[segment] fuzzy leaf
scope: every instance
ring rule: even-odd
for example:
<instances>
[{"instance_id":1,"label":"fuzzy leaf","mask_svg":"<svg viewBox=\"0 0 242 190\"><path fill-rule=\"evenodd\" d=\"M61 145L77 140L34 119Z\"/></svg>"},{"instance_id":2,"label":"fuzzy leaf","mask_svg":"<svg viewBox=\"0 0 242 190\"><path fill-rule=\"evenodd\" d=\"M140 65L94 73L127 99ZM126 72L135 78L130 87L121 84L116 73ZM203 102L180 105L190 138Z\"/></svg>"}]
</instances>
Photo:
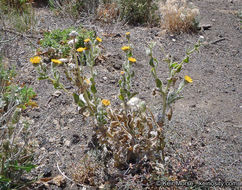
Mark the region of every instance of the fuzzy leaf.
<instances>
[{"instance_id":1,"label":"fuzzy leaf","mask_svg":"<svg viewBox=\"0 0 242 190\"><path fill-rule=\"evenodd\" d=\"M75 93L73 93L73 94L74 101L77 105L79 101L79 96Z\"/></svg>"},{"instance_id":2,"label":"fuzzy leaf","mask_svg":"<svg viewBox=\"0 0 242 190\"><path fill-rule=\"evenodd\" d=\"M171 64L170 67L172 68L176 68L178 64L179 63L175 62Z\"/></svg>"},{"instance_id":3,"label":"fuzzy leaf","mask_svg":"<svg viewBox=\"0 0 242 190\"><path fill-rule=\"evenodd\" d=\"M93 94L96 94L97 92L96 88L94 84L91 85L91 90Z\"/></svg>"},{"instance_id":4,"label":"fuzzy leaf","mask_svg":"<svg viewBox=\"0 0 242 190\"><path fill-rule=\"evenodd\" d=\"M153 57L152 57L149 62L149 64L151 67L155 67L154 62L154 61Z\"/></svg>"},{"instance_id":5,"label":"fuzzy leaf","mask_svg":"<svg viewBox=\"0 0 242 190\"><path fill-rule=\"evenodd\" d=\"M156 86L159 88L163 87L162 86L162 81L161 83L160 79L156 78Z\"/></svg>"},{"instance_id":6,"label":"fuzzy leaf","mask_svg":"<svg viewBox=\"0 0 242 190\"><path fill-rule=\"evenodd\" d=\"M119 97L120 100L124 101L124 98L122 94L120 94Z\"/></svg>"},{"instance_id":7,"label":"fuzzy leaf","mask_svg":"<svg viewBox=\"0 0 242 190\"><path fill-rule=\"evenodd\" d=\"M189 63L189 56L187 56L183 61L183 62L188 63Z\"/></svg>"}]
</instances>

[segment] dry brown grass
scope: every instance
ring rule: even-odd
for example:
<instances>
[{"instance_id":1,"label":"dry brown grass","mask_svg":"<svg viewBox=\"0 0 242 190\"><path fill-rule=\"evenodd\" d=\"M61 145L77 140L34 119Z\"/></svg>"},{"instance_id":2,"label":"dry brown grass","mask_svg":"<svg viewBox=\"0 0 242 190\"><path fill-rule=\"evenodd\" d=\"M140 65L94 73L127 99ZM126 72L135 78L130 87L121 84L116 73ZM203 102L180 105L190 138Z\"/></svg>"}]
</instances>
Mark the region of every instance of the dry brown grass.
<instances>
[{"instance_id":1,"label":"dry brown grass","mask_svg":"<svg viewBox=\"0 0 242 190\"><path fill-rule=\"evenodd\" d=\"M97 19L105 23L109 23L113 22L118 19L119 15L119 9L117 4L115 3L109 3L107 4L101 4L98 9L97 12Z\"/></svg>"},{"instance_id":2,"label":"dry brown grass","mask_svg":"<svg viewBox=\"0 0 242 190\"><path fill-rule=\"evenodd\" d=\"M197 25L199 21L199 9L198 9L191 3L187 3L187 1L185 0L165 0L167 1L161 3L159 7L162 17L161 25L162 27L170 32L176 33L196 31L197 29Z\"/></svg>"},{"instance_id":3,"label":"dry brown grass","mask_svg":"<svg viewBox=\"0 0 242 190\"><path fill-rule=\"evenodd\" d=\"M82 159L81 159L80 163L72 168L71 172L72 174L73 180L79 184L81 184L91 186L98 186L103 182L102 179L104 174L103 173L102 169L104 166L99 162L88 155L87 155Z\"/></svg>"}]
</instances>

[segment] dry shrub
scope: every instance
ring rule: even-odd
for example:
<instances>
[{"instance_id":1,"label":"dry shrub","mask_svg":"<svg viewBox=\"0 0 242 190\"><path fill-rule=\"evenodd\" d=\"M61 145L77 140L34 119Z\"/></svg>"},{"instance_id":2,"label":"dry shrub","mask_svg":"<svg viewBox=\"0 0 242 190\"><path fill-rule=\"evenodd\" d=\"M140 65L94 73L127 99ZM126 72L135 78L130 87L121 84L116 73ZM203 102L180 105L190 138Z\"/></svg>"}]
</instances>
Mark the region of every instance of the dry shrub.
<instances>
[{"instance_id":1,"label":"dry shrub","mask_svg":"<svg viewBox=\"0 0 242 190\"><path fill-rule=\"evenodd\" d=\"M96 158L96 156L90 155L85 155L80 161L80 162L78 165L74 166L74 170L73 167L71 172L74 180L74 181L78 183L79 184L84 184L90 186L98 186L102 184L103 180L103 175L104 177L103 170L104 167L101 162L99 162Z\"/></svg>"},{"instance_id":2,"label":"dry shrub","mask_svg":"<svg viewBox=\"0 0 242 190\"><path fill-rule=\"evenodd\" d=\"M182 32L187 32L196 31L198 27L199 19L199 9L194 6L190 1L188 4L186 0L165 0L167 1L161 3L160 5L160 9L162 16L162 22L161 24L163 28L171 32L179 33Z\"/></svg>"},{"instance_id":3,"label":"dry shrub","mask_svg":"<svg viewBox=\"0 0 242 190\"><path fill-rule=\"evenodd\" d=\"M118 19L119 15L119 9L117 4L115 3L107 3L109 4L104 4L100 5L97 11L97 19L105 23L111 23Z\"/></svg>"}]
</instances>

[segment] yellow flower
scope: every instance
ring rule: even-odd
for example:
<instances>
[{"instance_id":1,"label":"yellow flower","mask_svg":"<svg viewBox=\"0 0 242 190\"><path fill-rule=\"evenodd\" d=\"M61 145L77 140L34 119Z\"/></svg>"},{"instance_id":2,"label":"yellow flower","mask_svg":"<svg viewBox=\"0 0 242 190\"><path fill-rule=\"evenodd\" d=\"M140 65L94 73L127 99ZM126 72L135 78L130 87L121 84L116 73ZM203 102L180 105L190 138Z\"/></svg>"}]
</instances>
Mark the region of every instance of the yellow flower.
<instances>
[{"instance_id":1,"label":"yellow flower","mask_svg":"<svg viewBox=\"0 0 242 190\"><path fill-rule=\"evenodd\" d=\"M123 71L120 72L122 76L123 75L126 73Z\"/></svg>"},{"instance_id":2,"label":"yellow flower","mask_svg":"<svg viewBox=\"0 0 242 190\"><path fill-rule=\"evenodd\" d=\"M192 78L186 75L184 78L186 82L191 83L193 82Z\"/></svg>"},{"instance_id":3,"label":"yellow flower","mask_svg":"<svg viewBox=\"0 0 242 190\"><path fill-rule=\"evenodd\" d=\"M83 41L86 43L90 42L90 39L88 38Z\"/></svg>"},{"instance_id":4,"label":"yellow flower","mask_svg":"<svg viewBox=\"0 0 242 190\"><path fill-rule=\"evenodd\" d=\"M90 84L90 80L88 79L83 80L89 85Z\"/></svg>"},{"instance_id":5,"label":"yellow flower","mask_svg":"<svg viewBox=\"0 0 242 190\"><path fill-rule=\"evenodd\" d=\"M130 39L130 32L126 32L126 37L129 41Z\"/></svg>"},{"instance_id":6,"label":"yellow flower","mask_svg":"<svg viewBox=\"0 0 242 190\"><path fill-rule=\"evenodd\" d=\"M104 106L109 106L110 105L110 101L106 99L104 99L101 101Z\"/></svg>"},{"instance_id":7,"label":"yellow flower","mask_svg":"<svg viewBox=\"0 0 242 190\"><path fill-rule=\"evenodd\" d=\"M33 65L38 64L40 63L41 59L41 57L37 56L33 56L35 57L30 58L30 61Z\"/></svg>"},{"instance_id":8,"label":"yellow flower","mask_svg":"<svg viewBox=\"0 0 242 190\"><path fill-rule=\"evenodd\" d=\"M81 47L77 49L78 52L82 52L88 48L84 47L86 48Z\"/></svg>"},{"instance_id":9,"label":"yellow flower","mask_svg":"<svg viewBox=\"0 0 242 190\"><path fill-rule=\"evenodd\" d=\"M63 63L59 60L57 59L56 59L51 59L51 62L55 64L55 65L59 65Z\"/></svg>"},{"instance_id":10,"label":"yellow flower","mask_svg":"<svg viewBox=\"0 0 242 190\"><path fill-rule=\"evenodd\" d=\"M102 41L102 39L98 37L97 36L96 40L101 43Z\"/></svg>"},{"instance_id":11,"label":"yellow flower","mask_svg":"<svg viewBox=\"0 0 242 190\"><path fill-rule=\"evenodd\" d=\"M132 57L129 57L128 60L133 63L137 62L136 61L136 59Z\"/></svg>"},{"instance_id":12,"label":"yellow flower","mask_svg":"<svg viewBox=\"0 0 242 190\"><path fill-rule=\"evenodd\" d=\"M130 46L123 46L122 49L124 51L130 50Z\"/></svg>"}]
</instances>

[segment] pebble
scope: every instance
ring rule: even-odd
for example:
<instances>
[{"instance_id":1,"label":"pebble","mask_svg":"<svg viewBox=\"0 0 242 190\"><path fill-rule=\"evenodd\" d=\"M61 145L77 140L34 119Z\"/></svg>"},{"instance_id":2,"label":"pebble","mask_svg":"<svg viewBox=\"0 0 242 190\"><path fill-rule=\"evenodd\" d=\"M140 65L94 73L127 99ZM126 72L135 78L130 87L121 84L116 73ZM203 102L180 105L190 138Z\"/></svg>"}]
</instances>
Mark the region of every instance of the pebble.
<instances>
[{"instance_id":1,"label":"pebble","mask_svg":"<svg viewBox=\"0 0 242 190\"><path fill-rule=\"evenodd\" d=\"M119 70L121 69L122 65L123 64L117 63L116 63L113 65L114 69Z\"/></svg>"},{"instance_id":2,"label":"pebble","mask_svg":"<svg viewBox=\"0 0 242 190\"><path fill-rule=\"evenodd\" d=\"M64 145L68 147L70 147L71 141L67 140L65 140Z\"/></svg>"},{"instance_id":3,"label":"pebble","mask_svg":"<svg viewBox=\"0 0 242 190\"><path fill-rule=\"evenodd\" d=\"M72 144L76 144L80 142L80 136L77 134L73 134L72 139Z\"/></svg>"},{"instance_id":4,"label":"pebble","mask_svg":"<svg viewBox=\"0 0 242 190\"><path fill-rule=\"evenodd\" d=\"M51 143L55 141L55 138L50 138L49 141Z\"/></svg>"}]
</instances>

